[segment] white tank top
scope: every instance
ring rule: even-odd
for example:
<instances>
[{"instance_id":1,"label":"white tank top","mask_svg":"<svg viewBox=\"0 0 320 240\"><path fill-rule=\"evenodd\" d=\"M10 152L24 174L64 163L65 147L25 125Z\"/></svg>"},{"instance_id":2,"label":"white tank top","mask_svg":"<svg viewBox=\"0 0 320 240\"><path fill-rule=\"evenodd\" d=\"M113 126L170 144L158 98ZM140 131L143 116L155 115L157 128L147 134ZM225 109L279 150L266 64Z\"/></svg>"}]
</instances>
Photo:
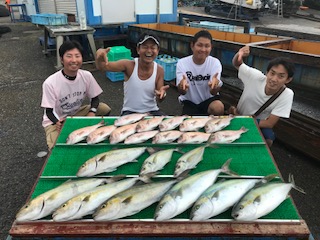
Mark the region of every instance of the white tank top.
<instances>
[{"instance_id":1,"label":"white tank top","mask_svg":"<svg viewBox=\"0 0 320 240\"><path fill-rule=\"evenodd\" d=\"M156 100L155 93L155 88L157 72L157 63L153 63L154 68L151 77L145 80L141 80L138 76L138 58L134 58L135 65L132 73L130 77L127 81L124 81L124 102L122 111L129 111L143 113L151 111L155 111L159 110Z\"/></svg>"}]
</instances>

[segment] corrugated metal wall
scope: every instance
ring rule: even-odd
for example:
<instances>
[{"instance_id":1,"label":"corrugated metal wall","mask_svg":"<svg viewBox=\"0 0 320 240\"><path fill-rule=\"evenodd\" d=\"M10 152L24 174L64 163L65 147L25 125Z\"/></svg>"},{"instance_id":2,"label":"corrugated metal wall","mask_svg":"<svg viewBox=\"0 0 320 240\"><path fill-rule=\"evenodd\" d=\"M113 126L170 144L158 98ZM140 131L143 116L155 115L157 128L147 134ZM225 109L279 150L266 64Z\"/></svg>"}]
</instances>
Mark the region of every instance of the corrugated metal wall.
<instances>
[{"instance_id":1,"label":"corrugated metal wall","mask_svg":"<svg viewBox=\"0 0 320 240\"><path fill-rule=\"evenodd\" d=\"M77 0L38 0L39 9L40 13L54 13L61 14L66 13L77 14L76 1Z\"/></svg>"}]
</instances>

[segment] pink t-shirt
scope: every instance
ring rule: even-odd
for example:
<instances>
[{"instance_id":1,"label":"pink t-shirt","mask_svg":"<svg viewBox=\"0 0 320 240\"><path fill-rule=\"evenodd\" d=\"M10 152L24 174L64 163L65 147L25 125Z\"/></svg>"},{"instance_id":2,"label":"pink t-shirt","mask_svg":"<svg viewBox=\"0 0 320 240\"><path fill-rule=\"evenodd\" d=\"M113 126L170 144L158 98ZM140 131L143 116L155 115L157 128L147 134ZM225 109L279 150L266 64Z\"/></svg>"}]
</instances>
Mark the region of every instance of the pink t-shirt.
<instances>
[{"instance_id":1,"label":"pink t-shirt","mask_svg":"<svg viewBox=\"0 0 320 240\"><path fill-rule=\"evenodd\" d=\"M46 79L43 84L43 93L42 98L41 107L46 108L53 108L53 113L57 119L62 119L68 116L74 115L78 111L86 97L90 99L95 97L99 95L103 92L101 88L93 76L90 72L85 70L79 69L75 80L69 80L64 77L61 70L53 74ZM45 127L52 124L51 120L47 116L44 112L42 126Z\"/></svg>"}]
</instances>

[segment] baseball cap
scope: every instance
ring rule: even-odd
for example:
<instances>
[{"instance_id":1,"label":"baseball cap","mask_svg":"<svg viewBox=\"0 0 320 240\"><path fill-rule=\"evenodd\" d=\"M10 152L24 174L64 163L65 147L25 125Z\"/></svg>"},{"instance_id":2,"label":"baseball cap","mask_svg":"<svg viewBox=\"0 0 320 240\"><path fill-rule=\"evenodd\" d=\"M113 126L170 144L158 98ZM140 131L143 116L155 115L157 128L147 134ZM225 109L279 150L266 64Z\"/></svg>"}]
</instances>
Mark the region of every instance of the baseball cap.
<instances>
[{"instance_id":1,"label":"baseball cap","mask_svg":"<svg viewBox=\"0 0 320 240\"><path fill-rule=\"evenodd\" d=\"M142 44L149 39L155 40L154 41L158 46L160 46L160 41L158 37L154 34L150 33L142 33L144 34L140 35L137 45L138 46Z\"/></svg>"}]
</instances>

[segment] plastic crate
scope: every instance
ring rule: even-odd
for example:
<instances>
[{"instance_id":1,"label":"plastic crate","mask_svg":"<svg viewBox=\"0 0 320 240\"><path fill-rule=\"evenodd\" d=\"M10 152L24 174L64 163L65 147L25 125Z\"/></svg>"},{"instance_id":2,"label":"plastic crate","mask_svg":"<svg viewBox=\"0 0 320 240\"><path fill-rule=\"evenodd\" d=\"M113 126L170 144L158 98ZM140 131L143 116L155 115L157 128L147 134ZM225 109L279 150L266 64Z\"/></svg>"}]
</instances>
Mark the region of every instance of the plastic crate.
<instances>
[{"instance_id":1,"label":"plastic crate","mask_svg":"<svg viewBox=\"0 0 320 240\"><path fill-rule=\"evenodd\" d=\"M56 14L42 13L44 14L39 14L31 15L31 21L33 24L46 25L64 25L68 24L67 17L65 14Z\"/></svg>"},{"instance_id":2,"label":"plastic crate","mask_svg":"<svg viewBox=\"0 0 320 240\"><path fill-rule=\"evenodd\" d=\"M123 81L124 79L124 73L122 72L106 72L107 79L108 77L112 82Z\"/></svg>"},{"instance_id":3,"label":"plastic crate","mask_svg":"<svg viewBox=\"0 0 320 240\"><path fill-rule=\"evenodd\" d=\"M131 50L127 48L124 46L115 46L111 47L110 51L109 51L107 56L109 61L115 61L123 59L131 59Z\"/></svg>"},{"instance_id":4,"label":"plastic crate","mask_svg":"<svg viewBox=\"0 0 320 240\"><path fill-rule=\"evenodd\" d=\"M154 62L156 62L164 68L164 80L166 81L170 81L175 79L176 77L176 66L179 59L180 58L173 57L169 55L165 55L158 55Z\"/></svg>"}]
</instances>

